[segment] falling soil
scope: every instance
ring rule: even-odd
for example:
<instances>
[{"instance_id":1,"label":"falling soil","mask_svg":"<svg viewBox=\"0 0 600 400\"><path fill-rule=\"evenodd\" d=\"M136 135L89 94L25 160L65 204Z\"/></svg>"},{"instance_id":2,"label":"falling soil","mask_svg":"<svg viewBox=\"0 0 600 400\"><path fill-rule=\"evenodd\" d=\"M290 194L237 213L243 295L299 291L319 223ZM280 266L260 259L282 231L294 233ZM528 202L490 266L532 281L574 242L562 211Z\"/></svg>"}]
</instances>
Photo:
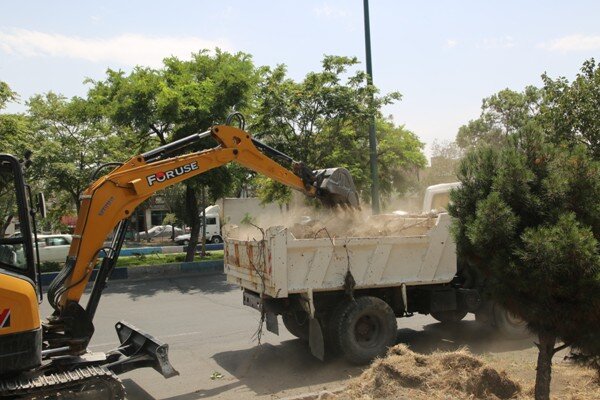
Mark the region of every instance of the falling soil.
<instances>
[{"instance_id":1,"label":"falling soil","mask_svg":"<svg viewBox=\"0 0 600 400\"><path fill-rule=\"evenodd\" d=\"M508 399L519 398L522 390L520 384L510 379L504 371L498 371L483 361L464 350L449 352L437 352L430 355L422 355L409 350L407 346L400 344L391 348L385 358L375 360L370 367L348 385L345 391L336 394L331 398L344 399Z\"/></svg>"}]
</instances>

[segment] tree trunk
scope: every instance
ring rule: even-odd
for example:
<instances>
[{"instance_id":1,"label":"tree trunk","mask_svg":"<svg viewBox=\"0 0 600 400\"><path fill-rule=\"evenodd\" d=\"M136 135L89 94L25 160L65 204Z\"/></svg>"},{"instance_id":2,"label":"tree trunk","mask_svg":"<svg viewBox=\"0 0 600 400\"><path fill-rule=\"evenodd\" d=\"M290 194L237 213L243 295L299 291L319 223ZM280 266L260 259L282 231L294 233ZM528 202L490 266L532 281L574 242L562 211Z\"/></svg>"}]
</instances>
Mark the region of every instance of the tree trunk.
<instances>
[{"instance_id":1,"label":"tree trunk","mask_svg":"<svg viewBox=\"0 0 600 400\"><path fill-rule=\"evenodd\" d=\"M0 237L4 238L6 235L6 231L11 223L13 219L13 215L9 215L7 218L7 219L3 224L1 228L1 233Z\"/></svg>"},{"instance_id":2,"label":"tree trunk","mask_svg":"<svg viewBox=\"0 0 600 400\"><path fill-rule=\"evenodd\" d=\"M554 348L556 341L556 336L545 332L540 332L538 336L540 342L537 345L539 351L536 371L535 392L535 400L549 400L550 396L551 370L552 368L552 358L554 354Z\"/></svg>"},{"instance_id":3,"label":"tree trunk","mask_svg":"<svg viewBox=\"0 0 600 400\"><path fill-rule=\"evenodd\" d=\"M202 215L202 226L201 249L201 259L205 258L206 254L206 227L207 223L206 218L206 198L205 187L203 184L202 189L201 195Z\"/></svg>"},{"instance_id":4,"label":"tree trunk","mask_svg":"<svg viewBox=\"0 0 600 400\"><path fill-rule=\"evenodd\" d=\"M193 261L196 247L198 243L198 238L200 230L200 220L197 200L196 195L194 188L190 185L186 185L186 191L185 195L186 199L186 212L191 223L191 227L190 238L186 255L185 261L189 262Z\"/></svg>"}]
</instances>

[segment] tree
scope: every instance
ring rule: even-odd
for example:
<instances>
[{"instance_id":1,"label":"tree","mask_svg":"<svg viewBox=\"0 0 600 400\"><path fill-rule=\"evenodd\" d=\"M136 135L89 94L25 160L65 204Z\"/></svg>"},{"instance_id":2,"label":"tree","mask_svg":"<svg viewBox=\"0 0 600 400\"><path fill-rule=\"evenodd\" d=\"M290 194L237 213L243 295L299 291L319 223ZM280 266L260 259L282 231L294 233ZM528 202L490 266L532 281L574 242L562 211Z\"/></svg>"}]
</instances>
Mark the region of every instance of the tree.
<instances>
[{"instance_id":1,"label":"tree","mask_svg":"<svg viewBox=\"0 0 600 400\"><path fill-rule=\"evenodd\" d=\"M0 110L4 109L7 103L12 101L16 101L18 98L18 96L16 92L12 91L8 84L6 82L0 81Z\"/></svg>"},{"instance_id":2,"label":"tree","mask_svg":"<svg viewBox=\"0 0 600 400\"><path fill-rule=\"evenodd\" d=\"M546 74L542 75L544 86L544 100L541 111L541 118L542 122L552 134L553 142L581 143L585 145L596 159L600 159L600 67L593 58L585 62L575 80L571 83L565 78L552 79Z\"/></svg>"},{"instance_id":3,"label":"tree","mask_svg":"<svg viewBox=\"0 0 600 400\"><path fill-rule=\"evenodd\" d=\"M33 138L36 142L35 161L32 166L34 181L43 182L46 192L51 193L56 207L63 210L70 208L79 209L79 197L93 180L92 174L101 163L124 159L123 153L128 147L128 138L113 134L104 120L98 118L91 104L84 99L77 97L68 99L63 96L50 92L43 95L35 95L27 102Z\"/></svg>"},{"instance_id":4,"label":"tree","mask_svg":"<svg viewBox=\"0 0 600 400\"><path fill-rule=\"evenodd\" d=\"M1 152L12 154L18 157L24 154L27 149L27 139L29 130L28 121L24 115L18 114L3 114L0 114L0 141L2 144ZM14 183L12 174L5 173L0 176L1 183L0 188L0 237L4 237L8 228L13 221L17 213ZM4 82L0 80L0 111L3 110L7 103L18 100L18 95Z\"/></svg>"},{"instance_id":5,"label":"tree","mask_svg":"<svg viewBox=\"0 0 600 400\"><path fill-rule=\"evenodd\" d=\"M428 187L435 184L456 182L458 180L457 175L458 166L463 156L464 150L459 147L456 142L441 142L434 140L431 146L431 153L430 166L423 170L420 181L422 191Z\"/></svg>"},{"instance_id":6,"label":"tree","mask_svg":"<svg viewBox=\"0 0 600 400\"><path fill-rule=\"evenodd\" d=\"M413 133L382 118L378 110L383 106L401 98L398 92L376 97L371 102L371 95L377 92L376 88L367 84L366 74L361 70L354 69L358 63L356 58L333 56L325 56L322 63L322 71L309 73L300 83L286 77L286 67L282 64L273 69L263 68L263 79L259 86L257 105L251 123L251 132L277 149L314 168L323 168L341 166L349 170L364 199L369 199L370 179L368 157L368 125L374 108L378 114L378 130L381 189L388 194L393 188L401 191L406 189L406 172L425 164L425 159L421 151L423 145ZM281 204L287 203L290 198L290 189L260 176L255 182L262 201L277 201Z\"/></svg>"},{"instance_id":7,"label":"tree","mask_svg":"<svg viewBox=\"0 0 600 400\"><path fill-rule=\"evenodd\" d=\"M543 91L533 86L527 86L523 92L517 92L509 89L505 89L483 100L481 110L481 114L478 119L469 121L466 125L460 126L456 139L457 144L464 149L474 146L479 143L502 145L508 137L526 126L535 122L534 118L538 113L542 99Z\"/></svg>"},{"instance_id":8,"label":"tree","mask_svg":"<svg viewBox=\"0 0 600 400\"><path fill-rule=\"evenodd\" d=\"M12 114L2 113L0 116L0 140L3 147L2 152L9 153L19 156L23 155L26 150L30 148L30 141L29 139L31 132L30 122L27 116L20 114ZM6 82L0 81L0 112L4 109L9 102L17 101L19 97L17 93L13 91Z\"/></svg>"},{"instance_id":9,"label":"tree","mask_svg":"<svg viewBox=\"0 0 600 400\"><path fill-rule=\"evenodd\" d=\"M258 80L258 75L249 55L242 53L232 54L218 50L212 56L206 50L192 55L191 60L183 61L175 57L165 59L163 69L137 67L128 75L121 71L108 70L106 80L94 82L88 97L96 103L118 128L131 130L137 134L140 142L147 146L154 146L153 142L158 141L161 145L185 136L207 129L214 124L224 122L228 113L234 109L243 110L247 105ZM203 185L209 188L209 197L222 196L228 192L232 179L228 167L221 167L186 181L186 205L187 219L191 227L191 236L186 261L192 261L200 228L199 206L197 193ZM194 145L193 150L216 146L210 140Z\"/></svg>"},{"instance_id":10,"label":"tree","mask_svg":"<svg viewBox=\"0 0 600 400\"><path fill-rule=\"evenodd\" d=\"M493 299L526 321L530 329L538 335L539 354L536 381L536 399L548 399L552 356L562 347L586 348L600 327L598 308L600 304L600 257L596 238L600 232L600 164L590 158L585 149L580 147L566 152L563 147L551 146L538 136L520 131L521 139L511 138L510 144L497 148L486 146L469 153L461 164L458 176L463 185L452 194L451 215L456 218L455 233L459 257L467 261L480 277L485 276L485 285ZM554 348L560 339L565 345Z\"/></svg>"},{"instance_id":11,"label":"tree","mask_svg":"<svg viewBox=\"0 0 600 400\"><path fill-rule=\"evenodd\" d=\"M536 399L549 399L552 356L561 348L570 347L574 359L600 367L600 272L600 257L598 243L600 236L600 165L595 146L595 120L600 119L600 108L592 109L593 101L581 94L597 93L598 71L587 61L581 74L571 85L563 77L555 81L545 77L546 87L537 93L543 97L526 113L508 113L523 117L512 120L501 141L476 140L460 165L458 176L463 185L453 193L450 213L456 218L454 227L458 256L470 271L471 276L478 276L480 285L492 299L525 320L531 330L537 334L539 352L535 391Z\"/></svg>"}]
</instances>

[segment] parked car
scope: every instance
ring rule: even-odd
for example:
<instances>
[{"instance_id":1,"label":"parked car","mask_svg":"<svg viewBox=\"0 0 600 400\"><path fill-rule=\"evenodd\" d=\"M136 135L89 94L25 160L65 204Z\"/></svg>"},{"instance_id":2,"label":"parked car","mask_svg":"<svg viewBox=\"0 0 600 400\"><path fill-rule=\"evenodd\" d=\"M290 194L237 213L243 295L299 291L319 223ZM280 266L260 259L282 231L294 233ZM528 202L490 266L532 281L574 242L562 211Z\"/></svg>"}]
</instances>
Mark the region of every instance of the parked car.
<instances>
[{"instance_id":1,"label":"parked car","mask_svg":"<svg viewBox=\"0 0 600 400\"><path fill-rule=\"evenodd\" d=\"M160 226L155 226L149 229L147 233L145 231L139 232L139 236L140 240L159 239L168 239L172 237L173 227L170 225L158 225ZM175 236L183 234L183 230L181 228L175 227Z\"/></svg>"},{"instance_id":2,"label":"parked car","mask_svg":"<svg viewBox=\"0 0 600 400\"><path fill-rule=\"evenodd\" d=\"M38 234L37 238L40 260L41 263L46 262L57 262L64 263L68 254L72 239L72 235L66 234L49 234L51 235Z\"/></svg>"}]
</instances>

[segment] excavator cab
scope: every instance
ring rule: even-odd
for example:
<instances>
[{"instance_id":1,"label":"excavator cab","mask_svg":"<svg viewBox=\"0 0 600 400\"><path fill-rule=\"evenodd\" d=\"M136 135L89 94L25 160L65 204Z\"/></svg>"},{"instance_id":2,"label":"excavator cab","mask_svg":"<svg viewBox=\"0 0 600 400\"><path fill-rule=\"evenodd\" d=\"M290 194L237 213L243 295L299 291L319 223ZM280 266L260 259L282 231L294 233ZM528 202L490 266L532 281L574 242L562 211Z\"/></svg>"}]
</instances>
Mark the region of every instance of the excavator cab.
<instances>
[{"instance_id":1,"label":"excavator cab","mask_svg":"<svg viewBox=\"0 0 600 400\"><path fill-rule=\"evenodd\" d=\"M0 153L0 218L1 228L0 237L0 375L32 368L40 365L42 357L41 353L42 335L40 323L38 302L41 298L38 282L38 270L34 260L34 248L32 218L29 205L27 188L24 182L21 163L13 156Z\"/></svg>"},{"instance_id":2,"label":"excavator cab","mask_svg":"<svg viewBox=\"0 0 600 400\"><path fill-rule=\"evenodd\" d=\"M120 343L119 347L105 354L89 354L85 352L75 356L69 354L70 346L56 347L49 346L58 334L40 321L39 304L42 300L42 293L36 235L35 213L39 212L45 217L45 206L43 196L38 196L37 205L33 204L31 192L23 177L23 164L12 155L0 153L0 398L22 399L39 398L103 399L110 400L124 399L124 389L116 374L143 367L151 367L167 378L178 374L168 362L168 346L146 333L123 321L118 322L115 326Z\"/></svg>"}]
</instances>

